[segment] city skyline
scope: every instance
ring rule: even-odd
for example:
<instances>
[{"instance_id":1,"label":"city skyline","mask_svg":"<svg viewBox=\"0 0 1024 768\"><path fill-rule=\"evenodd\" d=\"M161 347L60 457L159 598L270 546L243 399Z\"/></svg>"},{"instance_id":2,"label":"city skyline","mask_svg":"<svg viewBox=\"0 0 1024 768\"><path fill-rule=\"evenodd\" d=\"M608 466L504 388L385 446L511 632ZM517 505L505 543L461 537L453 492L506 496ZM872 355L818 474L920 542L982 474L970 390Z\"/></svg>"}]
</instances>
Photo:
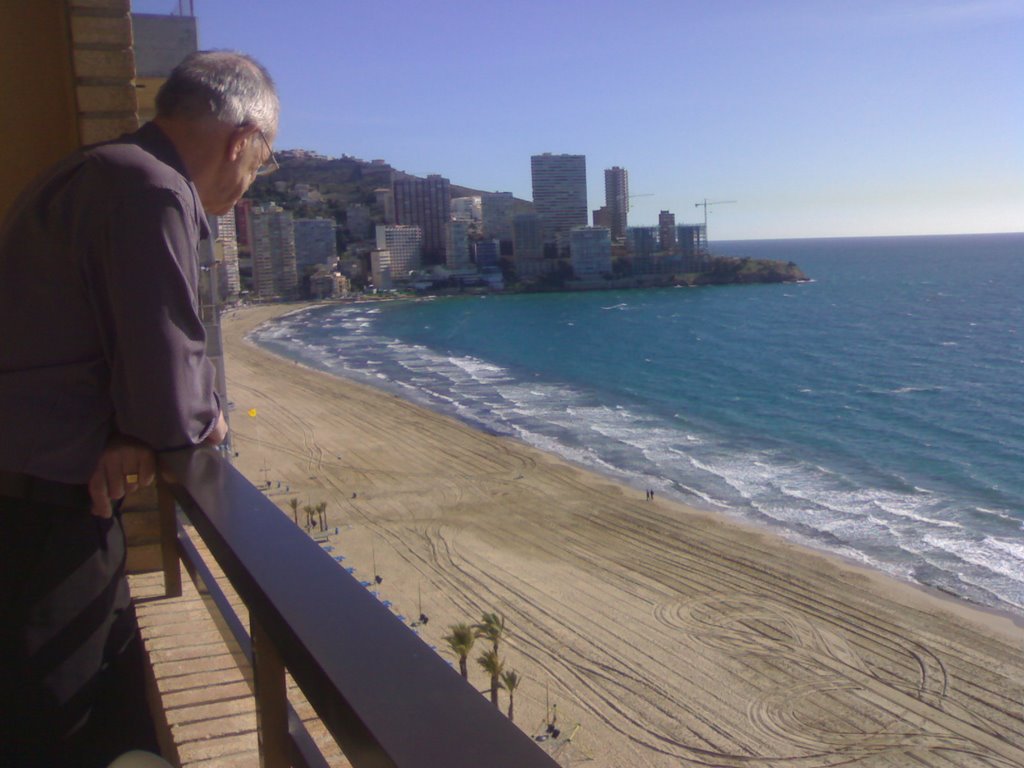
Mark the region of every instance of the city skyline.
<instances>
[{"instance_id":1,"label":"city skyline","mask_svg":"<svg viewBox=\"0 0 1024 768\"><path fill-rule=\"evenodd\" d=\"M697 4L644 0L628 7L602 2L480 4L471 10L410 2L347 5L309 0L298 9L279 3L195 0L201 48L243 49L265 64L279 83L283 118L276 147L380 159L417 176L438 173L460 185L531 199L530 157L539 154L579 154L587 157L588 212L604 205L603 170L617 166L630 172L631 225L654 226L660 210L672 210L681 224L703 220L697 201L727 199L738 203L709 211L709 237L714 240L800 237L1024 231L1024 104L1017 80L1024 67L1024 3L1019 0L870 0L854 5L800 1ZM166 13L178 7L174 0L135 0L135 12Z\"/></svg>"}]
</instances>

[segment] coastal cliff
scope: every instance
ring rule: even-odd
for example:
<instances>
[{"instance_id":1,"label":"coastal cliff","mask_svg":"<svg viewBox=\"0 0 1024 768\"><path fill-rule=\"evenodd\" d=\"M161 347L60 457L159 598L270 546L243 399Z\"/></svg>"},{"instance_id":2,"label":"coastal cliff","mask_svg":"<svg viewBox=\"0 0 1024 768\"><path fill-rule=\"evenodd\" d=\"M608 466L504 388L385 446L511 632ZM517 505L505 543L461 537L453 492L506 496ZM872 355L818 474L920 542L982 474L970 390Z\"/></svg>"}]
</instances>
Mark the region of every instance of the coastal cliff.
<instances>
[{"instance_id":1,"label":"coastal cliff","mask_svg":"<svg viewBox=\"0 0 1024 768\"><path fill-rule=\"evenodd\" d=\"M775 260L711 256L701 271L633 275L605 276L586 280L572 279L571 272L556 272L537 280L512 283L507 287L512 291L525 292L540 292L614 290L630 288L690 287L717 285L735 285L808 282L809 278L795 263Z\"/></svg>"},{"instance_id":2,"label":"coastal cliff","mask_svg":"<svg viewBox=\"0 0 1024 768\"><path fill-rule=\"evenodd\" d=\"M756 283L807 282L808 278L795 263L770 260L728 257L712 257L708 268L700 272L671 276L676 284L695 286L700 285L749 284Z\"/></svg>"}]
</instances>

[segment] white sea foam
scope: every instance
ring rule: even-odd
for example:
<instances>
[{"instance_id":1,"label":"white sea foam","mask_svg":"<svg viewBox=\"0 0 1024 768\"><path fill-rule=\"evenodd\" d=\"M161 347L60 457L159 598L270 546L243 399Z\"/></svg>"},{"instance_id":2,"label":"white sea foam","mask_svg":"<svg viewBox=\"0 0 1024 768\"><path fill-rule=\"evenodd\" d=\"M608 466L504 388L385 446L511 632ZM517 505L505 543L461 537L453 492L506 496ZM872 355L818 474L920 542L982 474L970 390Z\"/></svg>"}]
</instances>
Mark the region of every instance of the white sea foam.
<instances>
[{"instance_id":1,"label":"white sea foam","mask_svg":"<svg viewBox=\"0 0 1024 768\"><path fill-rule=\"evenodd\" d=\"M1008 512L1004 510L997 510L979 506L973 507L976 511L986 515L997 517L1006 520L1014 520L1016 518ZM1024 527L1024 521L1021 521L1022 527Z\"/></svg>"},{"instance_id":2,"label":"white sea foam","mask_svg":"<svg viewBox=\"0 0 1024 768\"><path fill-rule=\"evenodd\" d=\"M728 509L730 504L715 498L708 493L698 488L686 485L682 483L676 482L675 485L682 490L684 494L692 496L701 500L704 504L714 508L723 509Z\"/></svg>"},{"instance_id":3,"label":"white sea foam","mask_svg":"<svg viewBox=\"0 0 1024 768\"><path fill-rule=\"evenodd\" d=\"M465 372L478 381L492 384L498 382L504 382L512 380L507 371L499 366L475 358L451 356L447 358L447 362Z\"/></svg>"},{"instance_id":4,"label":"white sea foam","mask_svg":"<svg viewBox=\"0 0 1024 768\"><path fill-rule=\"evenodd\" d=\"M514 431L525 442L539 449L554 453L582 465L595 468L613 475L622 476L622 472L619 468L607 463L592 451L586 448L568 446L557 438L534 431L522 425L513 425Z\"/></svg>"},{"instance_id":5,"label":"white sea foam","mask_svg":"<svg viewBox=\"0 0 1024 768\"><path fill-rule=\"evenodd\" d=\"M988 605L999 606L1007 606L1019 609L1024 609L1024 585L1017 581L994 575L987 569L977 569L977 575L973 572L958 572L957 581L974 589L971 598Z\"/></svg>"},{"instance_id":6,"label":"white sea foam","mask_svg":"<svg viewBox=\"0 0 1024 768\"><path fill-rule=\"evenodd\" d=\"M912 581L914 574L913 566L907 563L894 562L873 556L865 551L849 546L833 545L827 547L828 551L853 562L859 563L888 574L896 578L906 581ZM818 548L823 547L821 541L801 534L799 532L783 530L779 533L786 539L811 548Z\"/></svg>"},{"instance_id":7,"label":"white sea foam","mask_svg":"<svg viewBox=\"0 0 1024 768\"><path fill-rule=\"evenodd\" d=\"M889 514L929 526L933 526L941 528L964 528L960 522L937 519L921 513L922 503L914 498L879 492L873 503Z\"/></svg>"},{"instance_id":8,"label":"white sea foam","mask_svg":"<svg viewBox=\"0 0 1024 768\"><path fill-rule=\"evenodd\" d=\"M1012 574L1015 578L1024 582L1024 543L1018 540L1012 541L995 537L986 537L984 543L988 546L1003 553L1010 558L1017 566Z\"/></svg>"},{"instance_id":9,"label":"white sea foam","mask_svg":"<svg viewBox=\"0 0 1024 768\"><path fill-rule=\"evenodd\" d=\"M905 386L888 391L892 394L905 394L918 393L937 392L941 391L941 387L915 386Z\"/></svg>"},{"instance_id":10,"label":"white sea foam","mask_svg":"<svg viewBox=\"0 0 1024 768\"><path fill-rule=\"evenodd\" d=\"M989 570L1007 577L1024 585L1024 548L1009 542L987 537L980 542L966 539L932 535L924 537L925 542L931 546L953 555L963 561Z\"/></svg>"}]
</instances>

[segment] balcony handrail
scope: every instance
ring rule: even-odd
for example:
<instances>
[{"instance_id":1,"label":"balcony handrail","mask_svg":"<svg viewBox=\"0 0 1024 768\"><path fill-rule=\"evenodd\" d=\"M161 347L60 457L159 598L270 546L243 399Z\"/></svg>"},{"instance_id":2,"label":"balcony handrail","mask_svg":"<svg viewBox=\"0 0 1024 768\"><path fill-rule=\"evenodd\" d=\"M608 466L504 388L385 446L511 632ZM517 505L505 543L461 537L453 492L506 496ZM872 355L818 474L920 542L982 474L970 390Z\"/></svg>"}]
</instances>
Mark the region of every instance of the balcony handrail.
<instances>
[{"instance_id":1,"label":"balcony handrail","mask_svg":"<svg viewBox=\"0 0 1024 768\"><path fill-rule=\"evenodd\" d=\"M354 579L213 448L197 448L160 454L161 491L174 497L250 613L261 762L266 767L289 764L287 703L284 699L284 668L288 671L354 768L479 768L552 768L558 764L527 735L516 727L388 609ZM181 574L176 559L165 562L169 592ZM165 497L161 502L165 538L177 525L167 523L167 510L174 510ZM178 551L176 545L164 548L165 553Z\"/></svg>"},{"instance_id":2,"label":"balcony handrail","mask_svg":"<svg viewBox=\"0 0 1024 768\"><path fill-rule=\"evenodd\" d=\"M244 657L251 668L254 662L251 636L184 526L177 520L177 546L181 561L185 566L198 592L232 654ZM294 708L289 701L287 705L288 737L289 742L286 747L293 768L329 768L329 765ZM245 679L255 697L255 685L251 675L246 675ZM171 581L180 581L180 568ZM172 499L171 512L177 518ZM172 595L179 596L181 590L175 589Z\"/></svg>"}]
</instances>

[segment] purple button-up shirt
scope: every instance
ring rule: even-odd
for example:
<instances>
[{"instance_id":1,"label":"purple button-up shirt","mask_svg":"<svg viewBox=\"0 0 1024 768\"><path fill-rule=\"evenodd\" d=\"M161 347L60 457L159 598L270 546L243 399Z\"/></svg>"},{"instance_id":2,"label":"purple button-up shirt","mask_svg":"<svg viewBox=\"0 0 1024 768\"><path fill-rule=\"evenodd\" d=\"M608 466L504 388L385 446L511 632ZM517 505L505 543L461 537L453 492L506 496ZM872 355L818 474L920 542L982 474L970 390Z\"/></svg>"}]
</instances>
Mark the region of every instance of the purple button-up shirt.
<instances>
[{"instance_id":1,"label":"purple button-up shirt","mask_svg":"<svg viewBox=\"0 0 1024 768\"><path fill-rule=\"evenodd\" d=\"M198 243L210 233L198 195L171 141L150 123L132 135L78 152L36 181L13 206L0 230L0 468L69 483L87 482L112 431L138 438L158 451L199 444L216 423L220 408L214 388L214 369L205 354L205 334L197 312Z\"/></svg>"}]
</instances>

